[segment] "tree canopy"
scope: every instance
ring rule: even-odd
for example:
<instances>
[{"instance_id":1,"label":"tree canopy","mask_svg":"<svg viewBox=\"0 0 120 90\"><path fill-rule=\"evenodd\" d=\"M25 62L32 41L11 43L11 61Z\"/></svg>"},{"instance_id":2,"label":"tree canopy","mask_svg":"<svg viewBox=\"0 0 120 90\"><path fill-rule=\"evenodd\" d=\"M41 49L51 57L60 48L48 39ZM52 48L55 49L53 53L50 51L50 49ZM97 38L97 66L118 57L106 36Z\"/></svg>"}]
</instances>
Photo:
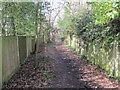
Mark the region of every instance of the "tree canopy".
<instances>
[{"instance_id":1,"label":"tree canopy","mask_svg":"<svg viewBox=\"0 0 120 90\"><path fill-rule=\"evenodd\" d=\"M119 33L120 27L120 2L87 2L87 4L88 6L81 9L81 7L77 12L71 16L71 9L68 8L72 7L70 5L66 5L66 8L64 10L64 19L60 19L58 23L62 30L63 29L64 33L68 33L72 35L74 35L79 38L81 38L85 41L88 42L92 42L97 43L101 42L100 45L103 46L109 46L113 44L115 42L116 44L120 44L120 31ZM88 9L89 8L91 9Z\"/></svg>"}]
</instances>

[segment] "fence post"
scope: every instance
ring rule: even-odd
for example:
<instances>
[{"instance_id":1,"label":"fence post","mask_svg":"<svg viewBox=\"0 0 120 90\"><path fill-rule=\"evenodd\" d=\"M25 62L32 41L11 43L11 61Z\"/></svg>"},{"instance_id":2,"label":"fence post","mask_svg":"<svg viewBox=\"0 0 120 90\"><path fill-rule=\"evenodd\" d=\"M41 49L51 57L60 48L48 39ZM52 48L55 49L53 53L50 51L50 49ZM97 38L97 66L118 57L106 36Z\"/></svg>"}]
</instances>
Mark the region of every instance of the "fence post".
<instances>
[{"instance_id":1,"label":"fence post","mask_svg":"<svg viewBox=\"0 0 120 90\"><path fill-rule=\"evenodd\" d=\"M0 89L2 89L2 80L3 82L2 77L2 37L0 37Z\"/></svg>"},{"instance_id":2,"label":"fence post","mask_svg":"<svg viewBox=\"0 0 120 90\"><path fill-rule=\"evenodd\" d=\"M113 54L112 59L112 75L115 76L115 65L116 53L116 44L114 43L113 47L112 51L113 49L113 53L112 56Z\"/></svg>"},{"instance_id":3,"label":"fence post","mask_svg":"<svg viewBox=\"0 0 120 90\"><path fill-rule=\"evenodd\" d=\"M19 63L20 65L20 61L19 50L19 40L18 36L16 36L17 40L17 55Z\"/></svg>"},{"instance_id":4,"label":"fence post","mask_svg":"<svg viewBox=\"0 0 120 90\"><path fill-rule=\"evenodd\" d=\"M118 45L118 75L120 78L120 45Z\"/></svg>"}]
</instances>

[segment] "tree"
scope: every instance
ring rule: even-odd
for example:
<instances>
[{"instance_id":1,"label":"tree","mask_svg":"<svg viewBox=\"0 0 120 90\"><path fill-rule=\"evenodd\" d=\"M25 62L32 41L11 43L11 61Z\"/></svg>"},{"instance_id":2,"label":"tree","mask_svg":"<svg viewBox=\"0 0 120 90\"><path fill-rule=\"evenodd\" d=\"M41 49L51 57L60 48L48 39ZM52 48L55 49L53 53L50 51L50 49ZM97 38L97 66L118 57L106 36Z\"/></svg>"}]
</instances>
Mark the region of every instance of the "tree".
<instances>
[{"instance_id":1,"label":"tree","mask_svg":"<svg viewBox=\"0 0 120 90\"><path fill-rule=\"evenodd\" d=\"M35 36L35 47L34 52L36 55L36 65L34 66L37 66L37 55L39 47L39 41L40 35L43 29L40 28L42 28L42 24L45 23L45 10L47 7L47 6L46 2L3 2L2 5L3 3L2 16L2 25L3 35L6 36L10 35L15 36L20 36L18 35L27 36Z\"/></svg>"}]
</instances>

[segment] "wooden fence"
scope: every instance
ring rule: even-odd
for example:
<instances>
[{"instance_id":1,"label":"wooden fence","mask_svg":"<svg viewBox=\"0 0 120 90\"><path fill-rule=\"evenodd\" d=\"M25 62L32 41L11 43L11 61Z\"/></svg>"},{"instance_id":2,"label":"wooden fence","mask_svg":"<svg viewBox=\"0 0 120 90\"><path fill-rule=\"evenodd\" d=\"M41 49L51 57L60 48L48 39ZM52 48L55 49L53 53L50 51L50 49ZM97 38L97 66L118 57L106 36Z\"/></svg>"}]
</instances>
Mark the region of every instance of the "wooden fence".
<instances>
[{"instance_id":1,"label":"wooden fence","mask_svg":"<svg viewBox=\"0 0 120 90\"><path fill-rule=\"evenodd\" d=\"M100 46L98 42L98 44L90 43L85 43L84 40L80 39L81 38L77 38L73 36L72 37L71 39L69 35L68 36L66 40L67 45L68 45L82 56L85 56L83 55L87 56L87 60L89 60L93 63L97 65L106 71L110 74L115 76L116 77L120 77L120 46L116 45L112 45L111 47L106 47L108 48L102 47Z\"/></svg>"},{"instance_id":2,"label":"wooden fence","mask_svg":"<svg viewBox=\"0 0 120 90\"><path fill-rule=\"evenodd\" d=\"M20 65L21 63L25 61L25 59L29 56L33 49L34 45L34 39L31 38L33 37L19 36L15 37L11 36L7 36L3 37L0 37L1 41L0 39L0 52L3 52L1 53L0 53L0 57L3 57L1 58L0 59L0 81L4 82L8 81L13 74ZM1 83L0 88L2 84L3 83Z\"/></svg>"},{"instance_id":3,"label":"wooden fence","mask_svg":"<svg viewBox=\"0 0 120 90\"><path fill-rule=\"evenodd\" d=\"M2 87L2 37L0 37L0 90Z\"/></svg>"}]
</instances>

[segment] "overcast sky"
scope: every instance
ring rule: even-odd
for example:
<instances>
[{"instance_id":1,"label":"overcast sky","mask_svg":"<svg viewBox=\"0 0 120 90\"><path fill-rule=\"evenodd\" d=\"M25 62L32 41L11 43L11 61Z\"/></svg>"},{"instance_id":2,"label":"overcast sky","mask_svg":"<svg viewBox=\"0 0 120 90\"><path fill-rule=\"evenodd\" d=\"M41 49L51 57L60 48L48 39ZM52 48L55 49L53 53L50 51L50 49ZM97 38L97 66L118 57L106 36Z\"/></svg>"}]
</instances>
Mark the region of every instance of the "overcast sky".
<instances>
[{"instance_id":1,"label":"overcast sky","mask_svg":"<svg viewBox=\"0 0 120 90\"><path fill-rule=\"evenodd\" d=\"M51 15L52 19L53 20L58 12L63 6L64 5L60 3L64 3L64 0L46 0L49 1L51 4L51 8L56 10L53 10ZM57 17L55 21L55 25L56 25L59 18L60 16L62 18L63 17L64 9L62 9Z\"/></svg>"},{"instance_id":2,"label":"overcast sky","mask_svg":"<svg viewBox=\"0 0 120 90\"><path fill-rule=\"evenodd\" d=\"M54 17L55 17L57 12L62 8L63 8L60 12L56 19L55 24L57 24L57 23L59 19L59 18L63 18L64 12L63 3L67 1L69 2L69 1L73 3L76 2L81 2L82 4L88 2L92 1L90 0L46 0L49 1L51 4L52 8L57 8L59 9L55 9L52 13L52 19L54 19ZM62 3L62 4L61 5L61 3Z\"/></svg>"}]
</instances>

